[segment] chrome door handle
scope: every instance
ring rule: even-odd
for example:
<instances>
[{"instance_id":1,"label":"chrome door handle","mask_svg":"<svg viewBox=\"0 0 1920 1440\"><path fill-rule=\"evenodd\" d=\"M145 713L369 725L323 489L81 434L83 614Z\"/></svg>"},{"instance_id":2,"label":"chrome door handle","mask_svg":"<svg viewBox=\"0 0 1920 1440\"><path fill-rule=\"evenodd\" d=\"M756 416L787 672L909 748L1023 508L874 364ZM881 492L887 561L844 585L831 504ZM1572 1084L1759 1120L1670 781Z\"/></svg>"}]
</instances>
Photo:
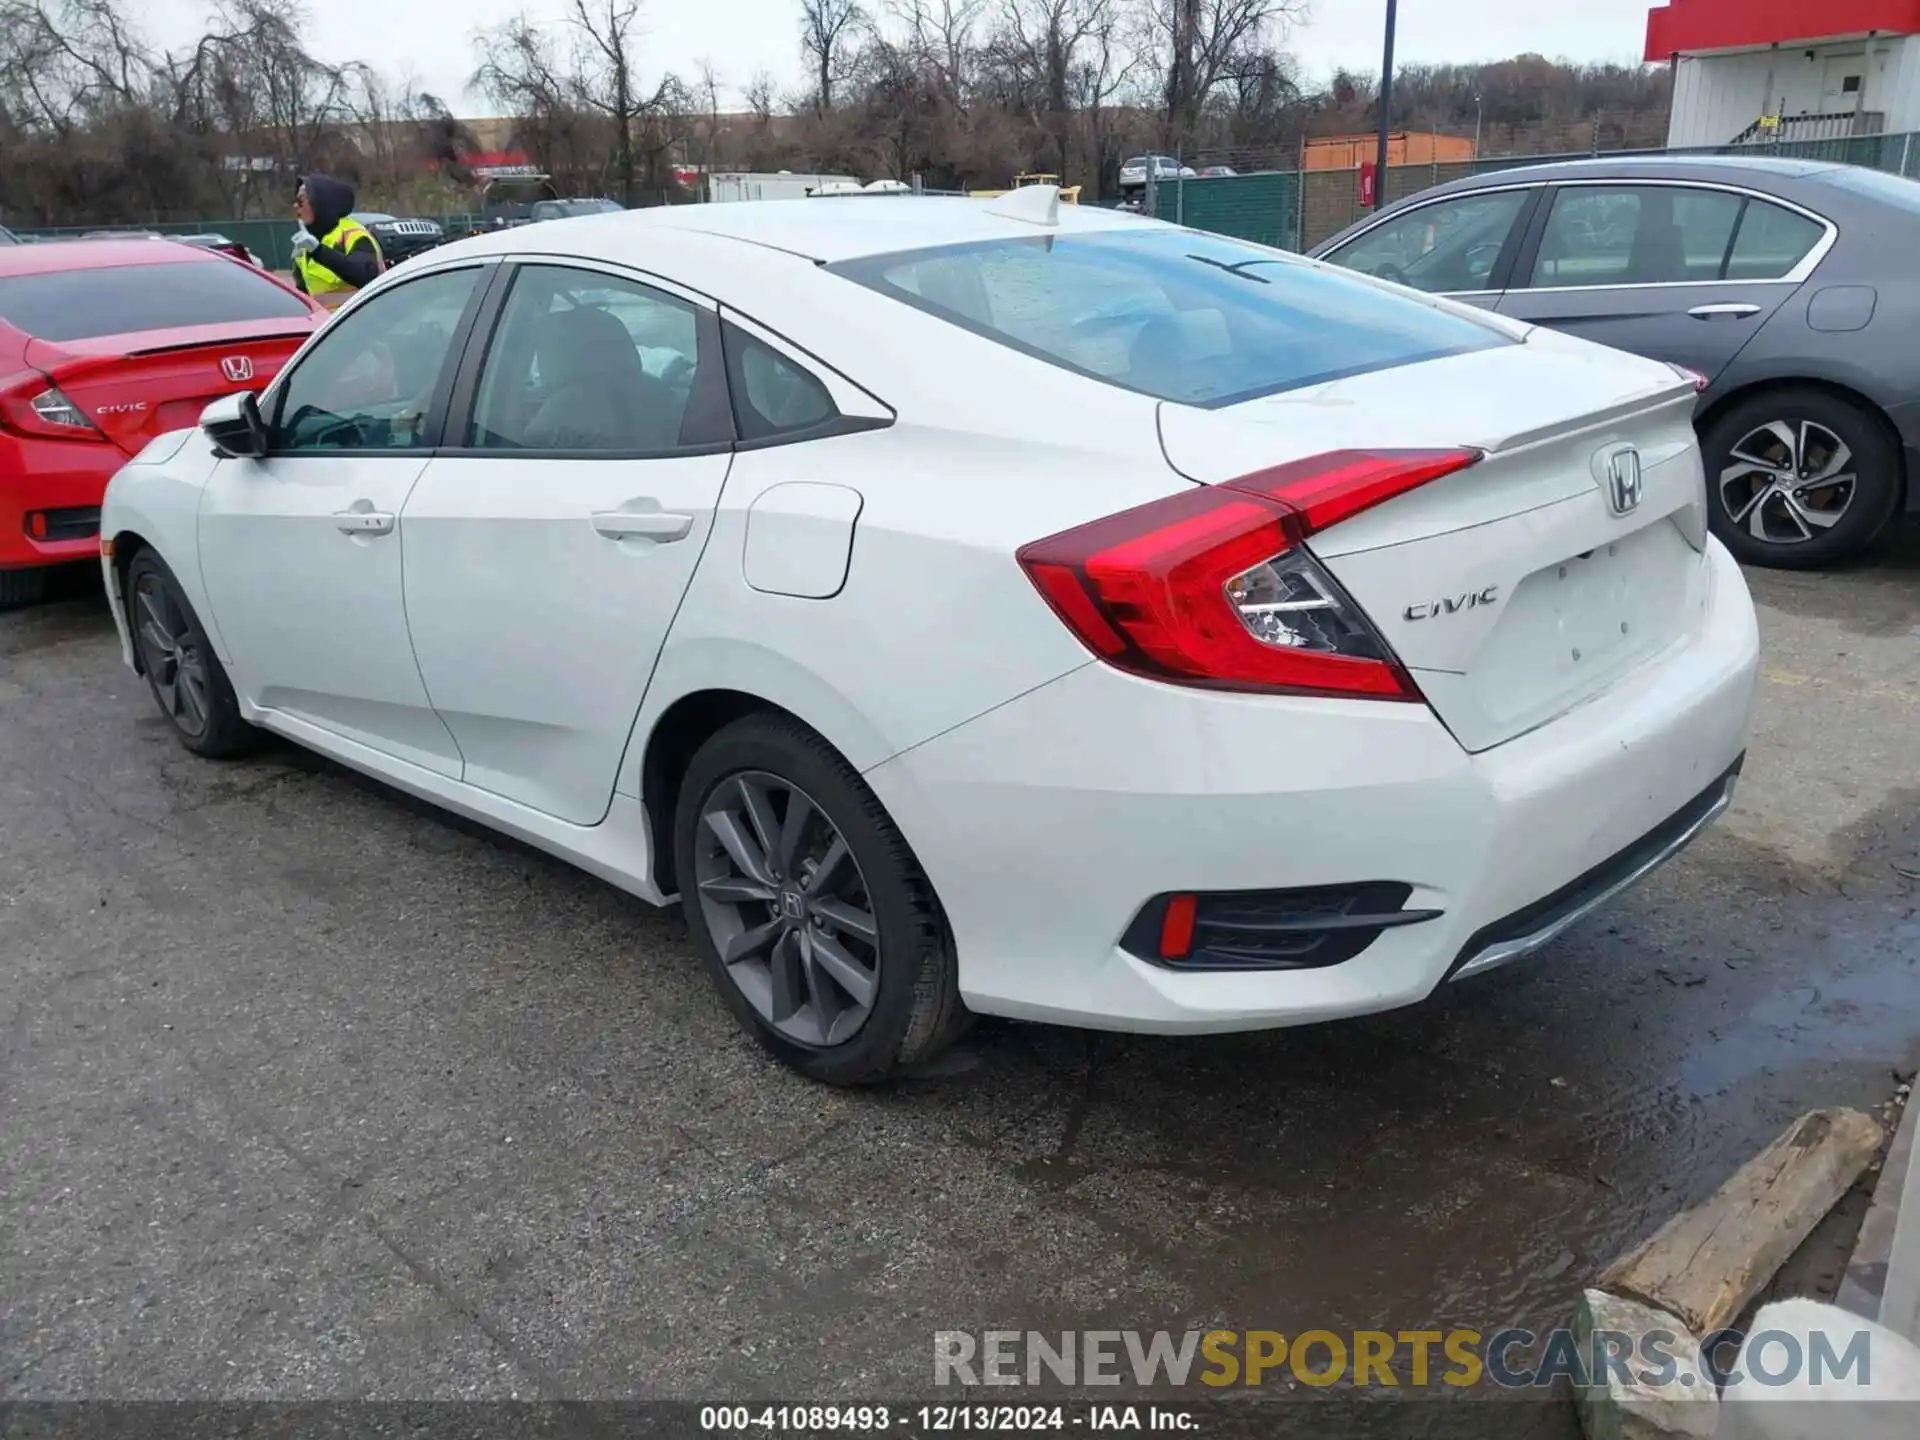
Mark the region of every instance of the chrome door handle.
<instances>
[{"instance_id":1,"label":"chrome door handle","mask_svg":"<svg viewBox=\"0 0 1920 1440\"><path fill-rule=\"evenodd\" d=\"M393 513L350 509L332 514L337 527L345 535L386 535L394 529L396 517Z\"/></svg>"},{"instance_id":2,"label":"chrome door handle","mask_svg":"<svg viewBox=\"0 0 1920 1440\"><path fill-rule=\"evenodd\" d=\"M1693 318L1703 320L1748 318L1759 313L1762 307L1752 303L1734 303L1705 304L1688 309L1688 315Z\"/></svg>"},{"instance_id":3,"label":"chrome door handle","mask_svg":"<svg viewBox=\"0 0 1920 1440\"><path fill-rule=\"evenodd\" d=\"M615 511L595 512L591 518L596 532L609 539L644 538L664 543L682 539L690 533L694 517L687 514L659 511Z\"/></svg>"}]
</instances>

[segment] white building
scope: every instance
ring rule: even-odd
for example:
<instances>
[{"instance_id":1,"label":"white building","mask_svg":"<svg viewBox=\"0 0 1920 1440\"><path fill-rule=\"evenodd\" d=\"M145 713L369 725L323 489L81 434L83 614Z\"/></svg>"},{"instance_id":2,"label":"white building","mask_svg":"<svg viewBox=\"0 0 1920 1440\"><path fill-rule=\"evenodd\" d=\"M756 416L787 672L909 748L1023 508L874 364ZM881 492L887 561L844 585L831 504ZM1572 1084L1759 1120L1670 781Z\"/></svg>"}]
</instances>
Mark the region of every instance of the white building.
<instances>
[{"instance_id":1,"label":"white building","mask_svg":"<svg viewBox=\"0 0 1920 1440\"><path fill-rule=\"evenodd\" d=\"M1649 11L1645 59L1674 66L1674 86L1668 145L1677 149L1920 131L1920 0L1672 0Z\"/></svg>"},{"instance_id":2,"label":"white building","mask_svg":"<svg viewBox=\"0 0 1920 1440\"><path fill-rule=\"evenodd\" d=\"M796 199L819 193L836 193L848 188L859 190L859 181L844 175L804 174L782 171L777 173L715 172L708 175L708 200L716 202L732 202L773 199Z\"/></svg>"}]
</instances>

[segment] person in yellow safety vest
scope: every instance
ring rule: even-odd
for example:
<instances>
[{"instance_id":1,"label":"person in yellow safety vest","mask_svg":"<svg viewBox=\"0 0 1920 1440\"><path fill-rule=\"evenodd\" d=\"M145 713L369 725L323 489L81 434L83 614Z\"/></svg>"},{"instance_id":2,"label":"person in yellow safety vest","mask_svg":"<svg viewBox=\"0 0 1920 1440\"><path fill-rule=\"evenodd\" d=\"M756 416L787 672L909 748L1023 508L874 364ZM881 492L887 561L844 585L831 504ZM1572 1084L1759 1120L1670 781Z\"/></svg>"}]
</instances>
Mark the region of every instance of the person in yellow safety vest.
<instances>
[{"instance_id":1,"label":"person in yellow safety vest","mask_svg":"<svg viewBox=\"0 0 1920 1440\"><path fill-rule=\"evenodd\" d=\"M336 308L384 271L384 263L374 236L350 215L356 195L349 183L319 173L305 177L296 196L294 210L301 225L292 242L295 286L329 309Z\"/></svg>"}]
</instances>

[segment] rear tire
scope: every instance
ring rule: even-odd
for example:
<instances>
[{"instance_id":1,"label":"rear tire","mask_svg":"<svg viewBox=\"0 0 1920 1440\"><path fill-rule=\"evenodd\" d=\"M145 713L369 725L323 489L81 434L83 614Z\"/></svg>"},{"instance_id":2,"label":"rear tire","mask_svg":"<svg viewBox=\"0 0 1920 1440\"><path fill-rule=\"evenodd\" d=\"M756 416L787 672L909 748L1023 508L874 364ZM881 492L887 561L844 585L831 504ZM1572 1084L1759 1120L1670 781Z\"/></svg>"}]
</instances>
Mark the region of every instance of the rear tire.
<instances>
[{"instance_id":1,"label":"rear tire","mask_svg":"<svg viewBox=\"0 0 1920 1440\"><path fill-rule=\"evenodd\" d=\"M193 753L209 758L232 758L249 752L259 740L259 732L243 720L230 681L175 576L155 552L144 548L131 561L126 574L125 603L128 622L151 693L180 742Z\"/></svg>"},{"instance_id":2,"label":"rear tire","mask_svg":"<svg viewBox=\"0 0 1920 1440\"><path fill-rule=\"evenodd\" d=\"M1902 492L1902 464L1898 442L1878 415L1838 396L1809 387L1782 387L1739 400L1714 417L1701 436L1711 528L1741 562L1772 568L1809 569L1822 567L1864 551L1894 515ZM1824 474L1834 477L1833 485L1817 484Z\"/></svg>"},{"instance_id":3,"label":"rear tire","mask_svg":"<svg viewBox=\"0 0 1920 1440\"><path fill-rule=\"evenodd\" d=\"M0 609L10 609L37 603L44 597L47 583L47 570L42 568L0 570Z\"/></svg>"},{"instance_id":4,"label":"rear tire","mask_svg":"<svg viewBox=\"0 0 1920 1440\"><path fill-rule=\"evenodd\" d=\"M883 807L853 768L821 737L789 717L759 713L726 725L694 754L681 785L674 825L676 871L688 924L725 1001L743 1026L780 1059L818 1081L844 1086L876 1082L932 1058L964 1032L971 1019L959 996L953 943L932 886Z\"/></svg>"}]
</instances>

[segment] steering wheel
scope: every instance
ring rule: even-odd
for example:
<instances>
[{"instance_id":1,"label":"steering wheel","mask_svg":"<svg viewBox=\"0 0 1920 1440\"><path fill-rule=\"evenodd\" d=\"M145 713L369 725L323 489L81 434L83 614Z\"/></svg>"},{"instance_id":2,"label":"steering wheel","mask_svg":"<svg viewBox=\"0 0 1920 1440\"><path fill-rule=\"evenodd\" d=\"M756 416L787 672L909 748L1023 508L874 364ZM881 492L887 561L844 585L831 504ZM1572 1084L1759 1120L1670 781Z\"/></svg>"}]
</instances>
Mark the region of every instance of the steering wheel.
<instances>
[{"instance_id":1,"label":"steering wheel","mask_svg":"<svg viewBox=\"0 0 1920 1440\"><path fill-rule=\"evenodd\" d=\"M1386 280L1392 283L1405 284L1407 279L1405 270L1395 262L1384 262L1372 272L1374 277Z\"/></svg>"}]
</instances>

